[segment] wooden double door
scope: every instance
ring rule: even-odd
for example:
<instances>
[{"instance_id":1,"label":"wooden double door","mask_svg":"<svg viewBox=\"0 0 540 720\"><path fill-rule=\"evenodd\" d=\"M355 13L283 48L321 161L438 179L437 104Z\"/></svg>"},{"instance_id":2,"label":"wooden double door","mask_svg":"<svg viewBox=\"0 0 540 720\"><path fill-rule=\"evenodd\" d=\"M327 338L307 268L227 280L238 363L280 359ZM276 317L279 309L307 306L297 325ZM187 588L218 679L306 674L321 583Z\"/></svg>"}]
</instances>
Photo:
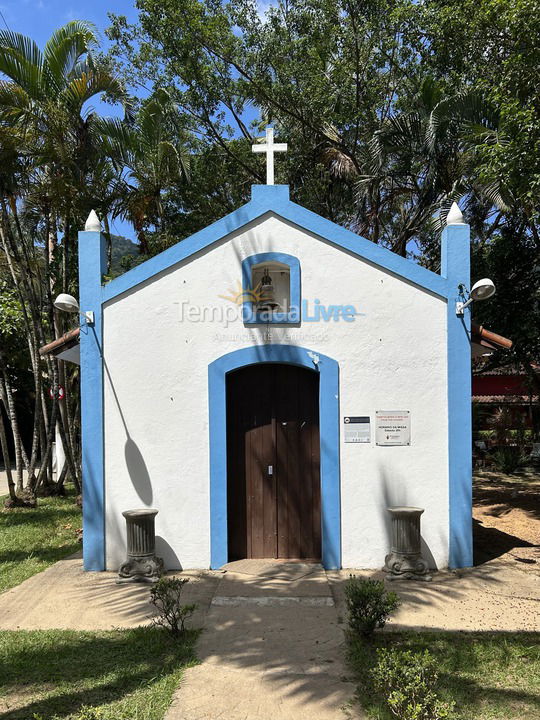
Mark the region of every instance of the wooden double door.
<instances>
[{"instance_id":1,"label":"wooden double door","mask_svg":"<svg viewBox=\"0 0 540 720\"><path fill-rule=\"evenodd\" d=\"M320 445L319 430L319 376L317 372L291 365L273 364L257 364L231 372L227 377L227 462L228 494L228 537L229 561L244 558L299 558L319 560L321 555Z\"/></svg>"}]
</instances>

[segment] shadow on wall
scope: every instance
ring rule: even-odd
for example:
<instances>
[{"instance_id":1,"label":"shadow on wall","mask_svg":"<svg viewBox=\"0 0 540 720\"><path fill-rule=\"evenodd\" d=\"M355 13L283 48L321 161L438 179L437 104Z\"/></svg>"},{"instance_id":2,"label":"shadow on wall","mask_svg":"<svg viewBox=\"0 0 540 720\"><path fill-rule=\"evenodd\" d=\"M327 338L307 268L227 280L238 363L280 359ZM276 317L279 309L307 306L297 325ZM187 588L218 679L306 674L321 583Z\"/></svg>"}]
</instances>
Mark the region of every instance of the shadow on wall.
<instances>
[{"instance_id":1,"label":"shadow on wall","mask_svg":"<svg viewBox=\"0 0 540 720\"><path fill-rule=\"evenodd\" d=\"M387 548L389 553L392 543L392 536L391 517L386 508L392 507L409 505L407 487L405 481L399 477L394 478L390 480L385 469L379 466L379 474L381 486L381 494L383 502L381 508L383 515L387 539ZM426 560L431 570L438 570L437 564L431 551L423 536L421 536L421 549L422 557ZM426 517L422 514L422 520ZM381 564L385 561L383 557Z\"/></svg>"},{"instance_id":2,"label":"shadow on wall","mask_svg":"<svg viewBox=\"0 0 540 720\"><path fill-rule=\"evenodd\" d=\"M124 518L120 513L113 516L107 515L106 530L106 548L107 570L117 572L120 565L126 560L127 546L127 540L126 523ZM114 552L110 551L114 547Z\"/></svg>"},{"instance_id":3,"label":"shadow on wall","mask_svg":"<svg viewBox=\"0 0 540 720\"><path fill-rule=\"evenodd\" d=\"M104 367L126 435L126 439L124 447L124 455L127 470L134 489L142 503L147 507L151 507L153 502L153 492L152 483L145 460L137 444L130 435L127 426L107 363L104 360ZM160 536L156 536L156 555L163 559L166 570L183 570L182 565L174 550L165 539ZM119 518L116 529L117 533L117 540L121 537L121 544L125 547L125 528L121 522L123 518Z\"/></svg>"},{"instance_id":4,"label":"shadow on wall","mask_svg":"<svg viewBox=\"0 0 540 720\"><path fill-rule=\"evenodd\" d=\"M125 460L127 469L134 488L142 502L147 506L151 506L153 499L153 491L151 481L145 461L137 445L132 438L128 435L124 449Z\"/></svg>"},{"instance_id":5,"label":"shadow on wall","mask_svg":"<svg viewBox=\"0 0 540 720\"><path fill-rule=\"evenodd\" d=\"M166 570L183 570L181 562L173 549L170 545L163 537L156 535L155 541L156 543L156 555L164 560L164 566Z\"/></svg>"},{"instance_id":6,"label":"shadow on wall","mask_svg":"<svg viewBox=\"0 0 540 720\"><path fill-rule=\"evenodd\" d=\"M142 503L148 507L152 506L153 498L153 493L152 484L145 461L137 444L130 435L106 360L104 359L103 363L105 372L127 437L124 448L124 453L126 465L132 484L136 492Z\"/></svg>"}]
</instances>

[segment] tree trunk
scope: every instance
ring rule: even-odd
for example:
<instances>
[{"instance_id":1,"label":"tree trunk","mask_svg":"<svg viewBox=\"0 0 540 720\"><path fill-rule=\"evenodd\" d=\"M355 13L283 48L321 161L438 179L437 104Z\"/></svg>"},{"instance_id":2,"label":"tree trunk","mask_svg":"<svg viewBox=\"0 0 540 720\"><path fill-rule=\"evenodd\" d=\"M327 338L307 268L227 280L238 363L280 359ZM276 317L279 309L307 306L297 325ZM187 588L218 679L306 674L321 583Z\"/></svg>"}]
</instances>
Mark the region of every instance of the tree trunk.
<instances>
[{"instance_id":1,"label":"tree trunk","mask_svg":"<svg viewBox=\"0 0 540 720\"><path fill-rule=\"evenodd\" d=\"M0 450L1 448L7 478L9 495L12 502L16 503L18 499L17 497L15 485L13 479L11 468L11 459L10 459L8 446L2 409L0 405Z\"/></svg>"},{"instance_id":2,"label":"tree trunk","mask_svg":"<svg viewBox=\"0 0 540 720\"><path fill-rule=\"evenodd\" d=\"M16 409L14 403L12 391L8 375L4 362L2 350L0 348L0 372L1 376L0 389L0 395L8 414L10 422L14 444L15 452L17 494L20 495L23 491L23 468L22 445Z\"/></svg>"},{"instance_id":3,"label":"tree trunk","mask_svg":"<svg viewBox=\"0 0 540 720\"><path fill-rule=\"evenodd\" d=\"M111 270L112 260L112 241L107 213L105 213L103 218L105 230L106 245L107 265L107 274L110 274Z\"/></svg>"}]
</instances>

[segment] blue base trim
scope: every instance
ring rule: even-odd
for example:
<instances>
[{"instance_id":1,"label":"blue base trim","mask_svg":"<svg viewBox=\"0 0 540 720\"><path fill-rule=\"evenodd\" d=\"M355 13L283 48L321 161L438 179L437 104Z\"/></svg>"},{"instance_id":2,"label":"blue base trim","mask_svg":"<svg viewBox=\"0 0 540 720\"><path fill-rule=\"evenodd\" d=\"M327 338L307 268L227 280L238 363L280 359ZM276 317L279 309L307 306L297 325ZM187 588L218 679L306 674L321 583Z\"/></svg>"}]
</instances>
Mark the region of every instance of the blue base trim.
<instances>
[{"instance_id":1,"label":"blue base trim","mask_svg":"<svg viewBox=\"0 0 540 720\"><path fill-rule=\"evenodd\" d=\"M268 252L250 256L242 261L242 272L243 294L245 298L252 289L252 267L267 262L276 262L288 266L290 271L290 309L288 313L274 313L271 320L262 320L254 309L254 303L249 300L244 300L242 311L244 324L282 324L299 323L301 319L301 292L300 263L297 257L284 253L272 252Z\"/></svg>"},{"instance_id":2,"label":"blue base trim","mask_svg":"<svg viewBox=\"0 0 540 720\"><path fill-rule=\"evenodd\" d=\"M224 355L209 365L209 421L210 443L210 502L211 536L211 568L216 570L228 562L227 510L227 452L226 429L226 376L228 372L242 367L259 363L286 363L320 371L319 405L320 409L320 448L322 550L322 564L327 569L339 569L341 565L341 522L339 444L339 367L336 361L319 353L319 361L316 368L308 349L286 345L266 345L249 347Z\"/></svg>"}]
</instances>

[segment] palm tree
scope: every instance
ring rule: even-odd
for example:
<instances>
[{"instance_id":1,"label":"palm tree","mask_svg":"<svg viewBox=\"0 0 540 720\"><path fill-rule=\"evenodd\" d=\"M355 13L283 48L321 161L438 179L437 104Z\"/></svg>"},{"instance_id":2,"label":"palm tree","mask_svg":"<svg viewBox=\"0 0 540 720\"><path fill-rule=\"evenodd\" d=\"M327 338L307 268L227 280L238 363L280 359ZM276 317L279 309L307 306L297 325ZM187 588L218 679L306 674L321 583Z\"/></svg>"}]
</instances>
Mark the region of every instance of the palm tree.
<instances>
[{"instance_id":1,"label":"palm tree","mask_svg":"<svg viewBox=\"0 0 540 720\"><path fill-rule=\"evenodd\" d=\"M369 143L360 148L354 165L334 147L327 149L326 158L335 174L347 178L356 185L356 214L350 221L355 230L403 255L407 253L409 242L415 237L420 245L439 235L442 221L452 203L466 197L477 213L489 213L494 207L505 211L511 199L500 183L486 183L476 174L477 154L480 146L498 141L500 131L498 114L476 91L468 91L444 98L441 87L430 77L425 77L422 83L413 110L387 116Z\"/></svg>"},{"instance_id":2,"label":"palm tree","mask_svg":"<svg viewBox=\"0 0 540 720\"><path fill-rule=\"evenodd\" d=\"M124 98L121 82L93 55L97 44L96 30L89 22L73 21L54 32L42 51L30 37L8 31L0 31L0 138L7 136L15 138L12 164L0 170L0 195L2 214L0 220L0 247L9 266L9 275L22 307L35 391L34 433L30 458L22 449L22 460L29 471L31 493L44 480L58 415L62 437L73 438L68 428L70 389L56 360L48 357L46 371L51 385L64 384L67 397L60 405L56 399L50 402L44 390L43 368L38 355L38 346L62 332L64 320L54 312L52 301L56 291L76 290L76 265L72 260L77 231L94 203L88 192L88 180L98 159L98 150L92 143L92 128L97 116L87 102L103 91L116 100ZM65 448L71 476L76 484L78 480L76 453L72 441ZM38 477L33 477L39 450L41 455L41 467ZM43 237L43 257L39 258L40 249L37 242ZM18 479L23 471L18 467Z\"/></svg>"},{"instance_id":3,"label":"palm tree","mask_svg":"<svg viewBox=\"0 0 540 720\"><path fill-rule=\"evenodd\" d=\"M164 191L175 187L189 178L190 157L186 148L187 134L184 118L165 90L160 89L143 102L135 120L100 119L94 127L101 136L103 151L112 158L121 177L120 186L116 192L118 198L115 213L131 221L137 234L141 254L145 255L149 253L147 230L153 226L164 232L167 228L163 200Z\"/></svg>"},{"instance_id":4,"label":"palm tree","mask_svg":"<svg viewBox=\"0 0 540 720\"><path fill-rule=\"evenodd\" d=\"M85 175L91 170L92 153L90 128L96 116L92 109L86 107L87 102L104 91L117 100L124 97L122 84L106 67L95 60L93 52L97 45L96 31L91 23L73 20L54 32L42 52L29 37L9 31L0 31L0 74L7 76L8 80L0 80L0 123L7 125L21 134L32 151L36 166L45 173L49 186L51 206L57 208L56 212L51 210L48 243L49 261L52 260L57 240L56 235L60 222L68 241L73 222L81 219L72 216L80 202L80 192L84 190ZM84 213L89 208L80 208Z\"/></svg>"}]
</instances>

